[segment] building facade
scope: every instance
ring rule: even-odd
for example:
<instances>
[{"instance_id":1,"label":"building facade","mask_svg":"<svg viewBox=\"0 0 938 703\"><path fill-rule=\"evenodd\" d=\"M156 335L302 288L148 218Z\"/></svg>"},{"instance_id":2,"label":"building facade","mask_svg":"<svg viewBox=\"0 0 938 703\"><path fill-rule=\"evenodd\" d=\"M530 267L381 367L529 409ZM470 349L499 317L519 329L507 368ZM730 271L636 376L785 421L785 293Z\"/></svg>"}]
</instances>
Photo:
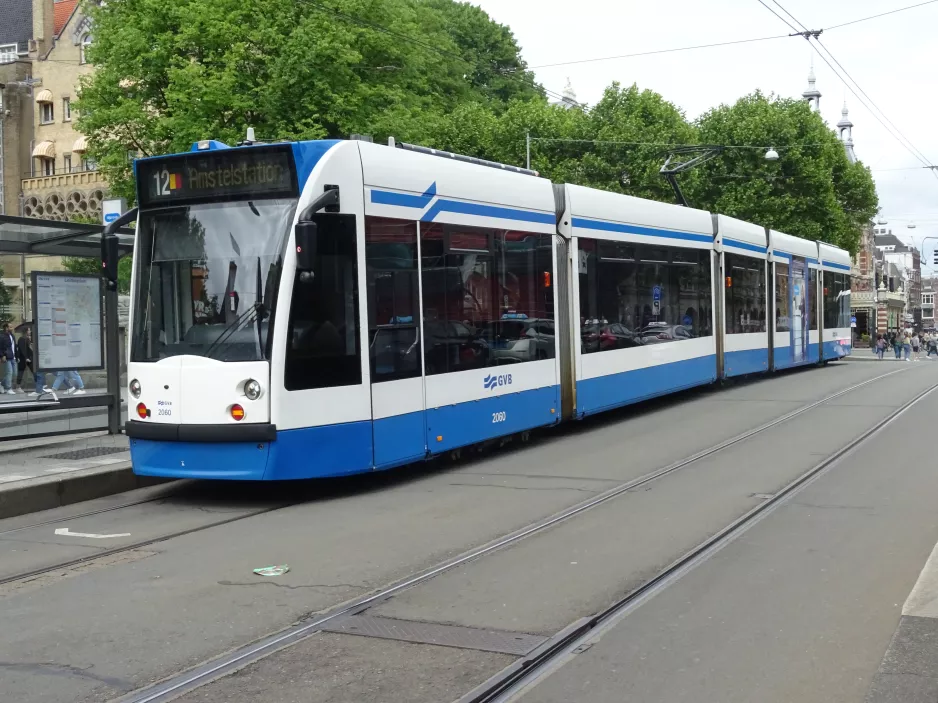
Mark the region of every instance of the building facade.
<instances>
[{"instance_id":1,"label":"building facade","mask_svg":"<svg viewBox=\"0 0 938 703\"><path fill-rule=\"evenodd\" d=\"M857 254L853 257L851 269L851 313L856 319L856 326L854 330L854 346L861 344L863 335L874 337L879 330L877 311L878 300L877 289L877 267L876 251L872 226L864 228Z\"/></svg>"},{"instance_id":2,"label":"building facade","mask_svg":"<svg viewBox=\"0 0 938 703\"><path fill-rule=\"evenodd\" d=\"M87 142L74 126L78 115L71 106L77 99L80 77L94 70L86 60L85 52L92 39L90 21L82 14L80 0L4 0L0 25L0 179L0 214L66 221L78 219L101 222L101 203L107 192L107 184L86 155ZM62 270L62 259L41 255L0 255L3 284L11 290L13 297L11 312L16 321L29 319L31 315L28 293L31 271Z\"/></svg>"},{"instance_id":3,"label":"building facade","mask_svg":"<svg viewBox=\"0 0 938 703\"><path fill-rule=\"evenodd\" d=\"M927 330L935 328L935 300L936 288L938 288L938 281L934 278L926 278L921 280L921 309L922 327Z\"/></svg>"},{"instance_id":4,"label":"building facade","mask_svg":"<svg viewBox=\"0 0 938 703\"><path fill-rule=\"evenodd\" d=\"M82 14L79 0L34 0L33 9L34 32L44 32L35 43L37 50L33 59L34 96L34 130L30 169L22 178L23 216L65 221L84 217L99 222L101 215L101 203L107 191L107 184L97 170L96 164L87 157L87 141L74 127L77 115L73 109L81 76L90 73L93 69L86 59L86 51L92 40L90 21Z\"/></svg>"}]
</instances>

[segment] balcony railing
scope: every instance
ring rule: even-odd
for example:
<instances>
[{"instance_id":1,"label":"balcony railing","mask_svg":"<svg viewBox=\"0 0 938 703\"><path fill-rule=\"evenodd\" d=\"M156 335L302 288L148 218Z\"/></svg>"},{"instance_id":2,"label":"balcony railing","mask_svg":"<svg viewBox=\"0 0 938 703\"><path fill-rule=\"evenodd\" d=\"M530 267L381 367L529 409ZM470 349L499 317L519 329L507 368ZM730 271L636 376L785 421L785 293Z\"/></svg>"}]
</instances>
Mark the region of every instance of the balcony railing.
<instances>
[{"instance_id":1,"label":"balcony railing","mask_svg":"<svg viewBox=\"0 0 938 703\"><path fill-rule=\"evenodd\" d=\"M93 163L85 163L67 168L64 167L52 169L48 171L37 171L25 172L21 175L23 179L36 178L40 178L50 176L79 173L92 172L97 171L97 164Z\"/></svg>"},{"instance_id":2,"label":"balcony railing","mask_svg":"<svg viewBox=\"0 0 938 703\"><path fill-rule=\"evenodd\" d=\"M21 187L25 197L52 189L64 189L75 188L86 189L90 187L106 188L106 182L102 174L97 171L79 171L47 176L37 176L25 178L21 181Z\"/></svg>"}]
</instances>

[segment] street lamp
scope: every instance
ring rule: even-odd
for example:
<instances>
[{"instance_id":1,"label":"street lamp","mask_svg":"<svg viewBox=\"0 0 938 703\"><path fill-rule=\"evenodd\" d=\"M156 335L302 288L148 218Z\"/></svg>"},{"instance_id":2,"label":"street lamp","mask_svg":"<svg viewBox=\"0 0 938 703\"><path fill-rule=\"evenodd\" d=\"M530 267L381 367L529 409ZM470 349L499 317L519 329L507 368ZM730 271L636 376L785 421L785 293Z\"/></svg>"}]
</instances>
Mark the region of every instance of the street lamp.
<instances>
[{"instance_id":1,"label":"street lamp","mask_svg":"<svg viewBox=\"0 0 938 703\"><path fill-rule=\"evenodd\" d=\"M779 154L774 149L770 147L768 151L767 151L765 155L765 159L769 161L777 161L779 158Z\"/></svg>"}]
</instances>

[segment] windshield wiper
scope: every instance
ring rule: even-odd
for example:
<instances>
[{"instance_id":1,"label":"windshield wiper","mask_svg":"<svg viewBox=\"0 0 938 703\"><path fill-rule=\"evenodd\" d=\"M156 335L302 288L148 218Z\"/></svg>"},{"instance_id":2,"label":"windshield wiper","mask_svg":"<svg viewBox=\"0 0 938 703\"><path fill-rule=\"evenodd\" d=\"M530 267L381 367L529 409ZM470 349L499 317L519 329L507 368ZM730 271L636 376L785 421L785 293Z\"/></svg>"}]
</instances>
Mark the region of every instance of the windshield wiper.
<instances>
[{"instance_id":1,"label":"windshield wiper","mask_svg":"<svg viewBox=\"0 0 938 703\"><path fill-rule=\"evenodd\" d=\"M219 347L239 329L247 322L252 314L257 314L259 319L263 319L265 316L266 309L262 301L257 301L249 307L228 324L210 344L204 355L206 358L211 358L214 351Z\"/></svg>"}]
</instances>

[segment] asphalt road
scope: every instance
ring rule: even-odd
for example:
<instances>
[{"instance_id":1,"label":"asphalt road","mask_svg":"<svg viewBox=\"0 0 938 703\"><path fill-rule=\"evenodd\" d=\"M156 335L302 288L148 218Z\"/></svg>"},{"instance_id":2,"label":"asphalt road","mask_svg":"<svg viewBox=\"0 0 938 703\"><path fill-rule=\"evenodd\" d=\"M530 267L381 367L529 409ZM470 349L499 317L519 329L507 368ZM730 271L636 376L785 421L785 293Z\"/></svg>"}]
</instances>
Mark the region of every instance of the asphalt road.
<instances>
[{"instance_id":1,"label":"asphalt road","mask_svg":"<svg viewBox=\"0 0 938 703\"><path fill-rule=\"evenodd\" d=\"M751 507L826 454L863 433L896 406L938 379L938 371L924 364L898 369L870 363L843 363L714 391L698 392L599 418L574 429L541 436L533 443L453 465L442 463L361 479L267 489L263 496L207 492L203 484L161 501L8 533L0 521L0 572L13 573L194 527L195 532L0 587L4 627L0 631L0 700L53 702L107 700L172 674L476 546L851 385L894 370L900 371L721 453L518 544L443 575L373 609L375 615L549 635L572 620L600 608ZM451 701L513 660L505 654L323 633L188 695L184 701ZM913 581L938 536L913 520L901 538L928 545L921 555L917 549L893 550ZM936 487L919 471L909 473L907 490L926 504ZM578 672L569 664L531 692L543 696ZM288 563L292 571L274 580L254 576L252 568ZM65 525L74 533L132 535L101 539L55 535ZM867 674L874 673L899 615L896 611L885 638ZM864 469L888 484L888 460ZM204 529L221 514L244 518ZM249 513L295 501L293 506L249 517ZM558 692L556 700L593 700ZM852 471L831 472L849 485ZM673 589L646 606L655 608ZM642 693L632 700L660 700ZM886 445L893 458L901 445ZM864 664L876 645L862 651ZM706 572L703 566L685 582Z\"/></svg>"}]
</instances>

